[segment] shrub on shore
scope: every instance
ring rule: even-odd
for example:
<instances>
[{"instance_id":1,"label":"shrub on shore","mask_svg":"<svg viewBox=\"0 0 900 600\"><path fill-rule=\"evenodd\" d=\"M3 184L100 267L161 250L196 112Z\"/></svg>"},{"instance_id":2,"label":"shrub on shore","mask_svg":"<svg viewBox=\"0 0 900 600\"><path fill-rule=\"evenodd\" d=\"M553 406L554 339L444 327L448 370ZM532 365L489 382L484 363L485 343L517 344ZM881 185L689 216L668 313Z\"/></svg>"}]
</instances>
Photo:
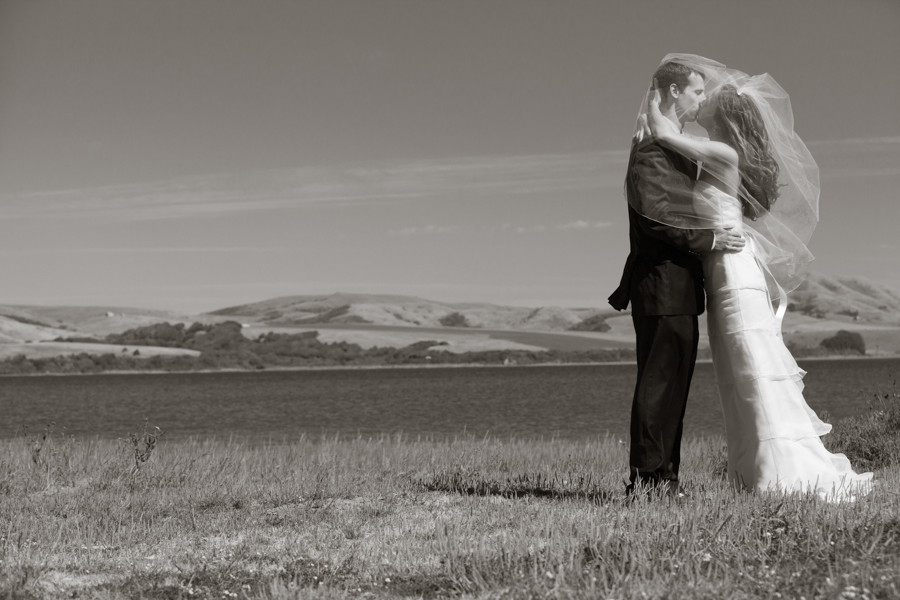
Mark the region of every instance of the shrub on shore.
<instances>
[{"instance_id":1,"label":"shrub on shore","mask_svg":"<svg viewBox=\"0 0 900 600\"><path fill-rule=\"evenodd\" d=\"M839 330L835 335L825 339L820 342L821 346L829 350L840 352L849 351L858 353L865 356L866 350L864 339L860 333L843 330Z\"/></svg>"},{"instance_id":2,"label":"shrub on shore","mask_svg":"<svg viewBox=\"0 0 900 600\"><path fill-rule=\"evenodd\" d=\"M445 327L460 327L467 328L471 326L466 316L458 312L452 312L445 315L439 319L440 324Z\"/></svg>"}]
</instances>

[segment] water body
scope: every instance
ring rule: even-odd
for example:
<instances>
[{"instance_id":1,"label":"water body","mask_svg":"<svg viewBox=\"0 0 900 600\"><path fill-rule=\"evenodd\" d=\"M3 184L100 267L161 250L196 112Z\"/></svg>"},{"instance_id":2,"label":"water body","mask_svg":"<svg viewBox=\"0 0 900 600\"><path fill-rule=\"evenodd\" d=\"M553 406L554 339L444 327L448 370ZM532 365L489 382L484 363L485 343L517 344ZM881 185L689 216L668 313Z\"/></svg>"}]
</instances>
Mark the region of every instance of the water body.
<instances>
[{"instance_id":1,"label":"water body","mask_svg":"<svg viewBox=\"0 0 900 600\"><path fill-rule=\"evenodd\" d=\"M123 437L140 430L145 419L166 431L167 439L203 436L258 441L288 441L301 436L368 436L402 432L409 436L451 437L470 434L496 437L589 439L606 433L627 439L631 399L636 369L635 365L577 365L569 366L354 369L333 370L61 376L21 376L0 378L0 438L39 432L52 422L54 431L76 436ZM815 411L831 413L831 422L867 411L875 394L900 391L892 385L900 373L900 359L800 361L807 371L805 396ZM723 425L711 363L698 363L686 414L685 435L692 436L723 434Z\"/></svg>"},{"instance_id":2,"label":"water body","mask_svg":"<svg viewBox=\"0 0 900 600\"><path fill-rule=\"evenodd\" d=\"M381 332L400 332L405 333L413 331L418 335L433 333L439 338L448 334L448 332L486 335L490 338L543 347L549 350L578 351L617 348L635 348L634 340L627 341L597 337L596 334L583 336L572 332L549 332L475 328L471 329L461 328L454 329L418 326L414 327L358 324L327 323L329 324L314 324L316 330L357 330Z\"/></svg>"}]
</instances>

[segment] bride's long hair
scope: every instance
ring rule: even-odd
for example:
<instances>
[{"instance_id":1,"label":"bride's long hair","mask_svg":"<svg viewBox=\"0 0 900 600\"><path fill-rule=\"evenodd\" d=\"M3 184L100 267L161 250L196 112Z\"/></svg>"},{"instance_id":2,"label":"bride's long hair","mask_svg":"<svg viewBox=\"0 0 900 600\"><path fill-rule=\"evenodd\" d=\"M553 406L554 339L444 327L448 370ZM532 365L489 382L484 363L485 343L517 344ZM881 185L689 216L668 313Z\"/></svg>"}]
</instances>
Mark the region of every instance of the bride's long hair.
<instances>
[{"instance_id":1,"label":"bride's long hair","mask_svg":"<svg viewBox=\"0 0 900 600\"><path fill-rule=\"evenodd\" d=\"M714 117L720 129L725 135L728 142L738 153L739 161L738 166L741 177L741 199L744 215L749 218L755 220L762 214L762 210L769 211L779 195L778 182L779 166L772 153L768 133L760 111L749 96L740 94L735 86L729 84L723 86L715 95L716 109ZM748 195L754 199L758 205L748 201Z\"/></svg>"}]
</instances>

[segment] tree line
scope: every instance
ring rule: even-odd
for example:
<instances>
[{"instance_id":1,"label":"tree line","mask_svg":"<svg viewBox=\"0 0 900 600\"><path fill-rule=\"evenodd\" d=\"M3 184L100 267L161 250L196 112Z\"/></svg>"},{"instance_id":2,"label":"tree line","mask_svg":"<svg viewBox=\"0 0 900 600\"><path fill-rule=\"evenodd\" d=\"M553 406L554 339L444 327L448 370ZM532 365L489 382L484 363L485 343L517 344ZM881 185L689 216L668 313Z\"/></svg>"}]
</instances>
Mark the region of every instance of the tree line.
<instances>
[{"instance_id":1,"label":"tree line","mask_svg":"<svg viewBox=\"0 0 900 600\"><path fill-rule=\"evenodd\" d=\"M195 323L187 327L183 324L160 323L106 336L103 340L83 337L62 338L56 341L117 344L136 348L135 352L97 354L83 353L45 358L31 358L21 355L0 361L0 374L65 373L96 373L110 371L185 371L231 369L257 370L282 367L413 365L442 364L535 364L608 362L631 361L635 359L634 350L626 348L579 351L543 351L499 350L455 353L440 349L446 342L420 341L401 348L385 347L363 348L357 344L342 342L325 343L318 339L318 331L311 331L292 334L269 332L252 339L243 335L241 325L233 321L214 324ZM146 357L140 355L140 346L151 346L197 350L199 355L157 355Z\"/></svg>"}]
</instances>

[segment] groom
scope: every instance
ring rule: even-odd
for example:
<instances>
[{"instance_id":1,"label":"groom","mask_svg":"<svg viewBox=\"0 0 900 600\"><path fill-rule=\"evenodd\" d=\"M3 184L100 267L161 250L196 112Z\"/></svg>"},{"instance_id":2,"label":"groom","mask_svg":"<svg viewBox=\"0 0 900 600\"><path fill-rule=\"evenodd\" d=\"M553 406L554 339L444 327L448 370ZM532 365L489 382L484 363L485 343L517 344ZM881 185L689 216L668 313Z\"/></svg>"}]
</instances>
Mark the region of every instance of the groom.
<instances>
[{"instance_id":1,"label":"groom","mask_svg":"<svg viewBox=\"0 0 900 600\"><path fill-rule=\"evenodd\" d=\"M702 261L714 250L738 250L745 244L739 235L725 230L679 228L650 219L640 214L669 215L660 220L671 224L679 221L666 210L668 206L690 204L698 169L697 164L639 134L633 141L625 184L630 228L630 250L619 287L609 298L610 304L619 311L631 304L635 330L638 371L631 416L630 479L626 492L633 494L636 483L659 488L661 492L674 497L681 495L678 480L683 419L698 348L698 316L704 312L703 272ZM653 76L660 93L660 111L681 129L686 122L695 120L701 104L705 99L703 74L675 61L662 64Z\"/></svg>"}]
</instances>

